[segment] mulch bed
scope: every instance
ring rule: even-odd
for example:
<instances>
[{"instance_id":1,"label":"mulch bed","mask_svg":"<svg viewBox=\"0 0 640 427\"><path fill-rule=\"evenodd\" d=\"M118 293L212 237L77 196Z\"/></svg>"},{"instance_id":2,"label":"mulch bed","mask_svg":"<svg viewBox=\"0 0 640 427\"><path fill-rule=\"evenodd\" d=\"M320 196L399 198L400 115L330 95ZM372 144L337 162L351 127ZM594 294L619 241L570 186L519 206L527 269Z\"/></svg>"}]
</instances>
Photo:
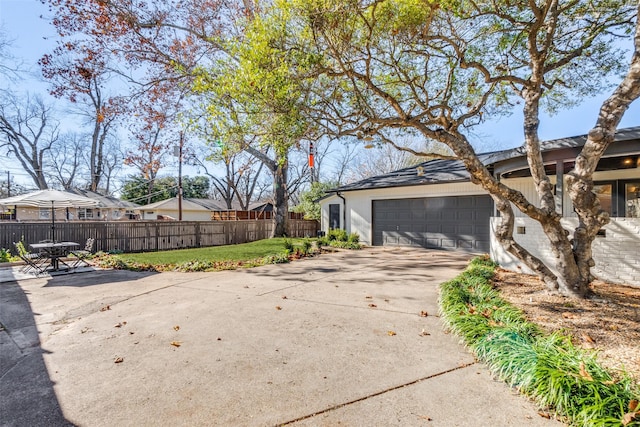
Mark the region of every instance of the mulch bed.
<instances>
[{"instance_id":1,"label":"mulch bed","mask_svg":"<svg viewBox=\"0 0 640 427\"><path fill-rule=\"evenodd\" d=\"M614 374L624 370L640 384L640 288L597 281L591 284L592 296L583 300L571 299L548 291L542 282L534 276L498 269L493 282L504 298L524 311L529 320L539 325L546 331L560 331L572 337L574 344L584 348L597 351L599 361Z\"/></svg>"}]
</instances>

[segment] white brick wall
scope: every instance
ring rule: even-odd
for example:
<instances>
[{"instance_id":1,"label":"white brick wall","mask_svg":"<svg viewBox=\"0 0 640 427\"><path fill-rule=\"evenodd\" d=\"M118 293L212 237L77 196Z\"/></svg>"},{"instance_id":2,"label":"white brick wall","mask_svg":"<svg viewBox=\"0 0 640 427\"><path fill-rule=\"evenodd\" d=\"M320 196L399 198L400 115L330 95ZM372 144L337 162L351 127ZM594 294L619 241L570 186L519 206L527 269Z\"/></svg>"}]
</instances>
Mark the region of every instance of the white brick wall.
<instances>
[{"instance_id":1,"label":"white brick wall","mask_svg":"<svg viewBox=\"0 0 640 427\"><path fill-rule=\"evenodd\" d=\"M606 236L597 237L592 247L596 266L592 268L592 274L599 279L614 283L624 283L634 286L640 287L640 218L612 218L610 223L605 226ZM527 249L535 256L543 260L547 265L552 266L554 258L550 248L550 243L537 222L529 218L520 217L515 219L514 239L520 244ZM531 274L531 270L502 248L495 237L494 232L497 222L502 219L494 217L491 221L491 257L503 268L514 271L520 271ZM577 218L566 218L562 220L564 228L571 232L577 225ZM517 227L525 227L525 234L517 234Z\"/></svg>"}]
</instances>

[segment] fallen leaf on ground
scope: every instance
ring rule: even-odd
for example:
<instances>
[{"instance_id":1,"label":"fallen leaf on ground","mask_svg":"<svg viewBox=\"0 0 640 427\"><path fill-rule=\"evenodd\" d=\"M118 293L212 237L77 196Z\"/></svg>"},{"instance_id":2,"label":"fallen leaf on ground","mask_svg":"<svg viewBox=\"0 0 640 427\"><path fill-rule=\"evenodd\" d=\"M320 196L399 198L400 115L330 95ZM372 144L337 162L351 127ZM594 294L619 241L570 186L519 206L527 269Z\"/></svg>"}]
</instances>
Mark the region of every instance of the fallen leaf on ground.
<instances>
[{"instance_id":1,"label":"fallen leaf on ground","mask_svg":"<svg viewBox=\"0 0 640 427\"><path fill-rule=\"evenodd\" d=\"M588 343L595 344L595 340L588 334L587 333L583 333L582 336L582 340Z\"/></svg>"},{"instance_id":2,"label":"fallen leaf on ground","mask_svg":"<svg viewBox=\"0 0 640 427\"><path fill-rule=\"evenodd\" d=\"M639 409L639 401L634 399L630 401L628 406L629 410L633 412Z\"/></svg>"},{"instance_id":3,"label":"fallen leaf on ground","mask_svg":"<svg viewBox=\"0 0 640 427\"><path fill-rule=\"evenodd\" d=\"M287 297L288 296L284 295L283 294L282 299L287 299Z\"/></svg>"},{"instance_id":4,"label":"fallen leaf on ground","mask_svg":"<svg viewBox=\"0 0 640 427\"><path fill-rule=\"evenodd\" d=\"M586 369L584 362L582 362L581 361L579 370L580 372L580 376L585 379L589 381L593 381L593 379L592 377Z\"/></svg>"},{"instance_id":5,"label":"fallen leaf on ground","mask_svg":"<svg viewBox=\"0 0 640 427\"><path fill-rule=\"evenodd\" d=\"M428 312L426 311L421 311L420 314L421 317L426 317L428 316Z\"/></svg>"},{"instance_id":6,"label":"fallen leaf on ground","mask_svg":"<svg viewBox=\"0 0 640 427\"><path fill-rule=\"evenodd\" d=\"M549 419L551 418L551 415L549 413L543 412L539 411L541 412L538 412L538 415L544 418Z\"/></svg>"},{"instance_id":7,"label":"fallen leaf on ground","mask_svg":"<svg viewBox=\"0 0 640 427\"><path fill-rule=\"evenodd\" d=\"M282 310L282 308L283 307L279 306L274 307L277 309L275 310Z\"/></svg>"},{"instance_id":8,"label":"fallen leaf on ground","mask_svg":"<svg viewBox=\"0 0 640 427\"><path fill-rule=\"evenodd\" d=\"M179 347L181 346L181 342L177 341L173 341L170 343L172 346Z\"/></svg>"},{"instance_id":9,"label":"fallen leaf on ground","mask_svg":"<svg viewBox=\"0 0 640 427\"><path fill-rule=\"evenodd\" d=\"M370 296L365 296L365 299L371 299L374 297Z\"/></svg>"},{"instance_id":10,"label":"fallen leaf on ground","mask_svg":"<svg viewBox=\"0 0 640 427\"><path fill-rule=\"evenodd\" d=\"M178 331L180 328L180 326L177 325L172 328L176 331Z\"/></svg>"},{"instance_id":11,"label":"fallen leaf on ground","mask_svg":"<svg viewBox=\"0 0 640 427\"><path fill-rule=\"evenodd\" d=\"M422 329L421 334L420 332L420 336L427 336L431 334L426 331L424 330L426 329Z\"/></svg>"},{"instance_id":12,"label":"fallen leaf on ground","mask_svg":"<svg viewBox=\"0 0 640 427\"><path fill-rule=\"evenodd\" d=\"M562 315L563 318L568 319L574 319L578 317L573 313L569 312L568 312L563 312Z\"/></svg>"},{"instance_id":13,"label":"fallen leaf on ground","mask_svg":"<svg viewBox=\"0 0 640 427\"><path fill-rule=\"evenodd\" d=\"M105 305L107 306L103 306L102 308L100 308L101 313L103 311L111 310L110 305Z\"/></svg>"},{"instance_id":14,"label":"fallen leaf on ground","mask_svg":"<svg viewBox=\"0 0 640 427\"><path fill-rule=\"evenodd\" d=\"M629 424L639 415L638 412L629 412L631 413L626 413L623 417L621 421L622 425L625 426Z\"/></svg>"},{"instance_id":15,"label":"fallen leaf on ground","mask_svg":"<svg viewBox=\"0 0 640 427\"><path fill-rule=\"evenodd\" d=\"M397 335L396 332L392 331L388 331L387 333L389 336L393 336Z\"/></svg>"},{"instance_id":16,"label":"fallen leaf on ground","mask_svg":"<svg viewBox=\"0 0 640 427\"><path fill-rule=\"evenodd\" d=\"M124 361L123 357L116 357L114 361L114 363L122 363Z\"/></svg>"},{"instance_id":17,"label":"fallen leaf on ground","mask_svg":"<svg viewBox=\"0 0 640 427\"><path fill-rule=\"evenodd\" d=\"M122 323L120 322L115 325L114 326L115 328L119 328L125 325L126 323L127 322Z\"/></svg>"},{"instance_id":18,"label":"fallen leaf on ground","mask_svg":"<svg viewBox=\"0 0 640 427\"><path fill-rule=\"evenodd\" d=\"M377 306L376 304L370 303L372 304L367 305L372 308L376 308Z\"/></svg>"}]
</instances>

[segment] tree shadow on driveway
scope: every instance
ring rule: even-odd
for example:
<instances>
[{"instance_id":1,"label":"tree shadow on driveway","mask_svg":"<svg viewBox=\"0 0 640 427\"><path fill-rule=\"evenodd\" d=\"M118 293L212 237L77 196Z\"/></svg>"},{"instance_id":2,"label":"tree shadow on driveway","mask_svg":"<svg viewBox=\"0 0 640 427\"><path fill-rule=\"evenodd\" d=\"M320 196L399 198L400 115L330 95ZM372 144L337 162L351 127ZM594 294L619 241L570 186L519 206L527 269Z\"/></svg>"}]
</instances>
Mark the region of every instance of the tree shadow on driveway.
<instances>
[{"instance_id":1,"label":"tree shadow on driveway","mask_svg":"<svg viewBox=\"0 0 640 427\"><path fill-rule=\"evenodd\" d=\"M54 384L51 380L43 356L47 352L41 347L34 315L26 294L17 282L0 283L0 414L2 414L2 426L74 426L64 416L54 390Z\"/></svg>"}]
</instances>

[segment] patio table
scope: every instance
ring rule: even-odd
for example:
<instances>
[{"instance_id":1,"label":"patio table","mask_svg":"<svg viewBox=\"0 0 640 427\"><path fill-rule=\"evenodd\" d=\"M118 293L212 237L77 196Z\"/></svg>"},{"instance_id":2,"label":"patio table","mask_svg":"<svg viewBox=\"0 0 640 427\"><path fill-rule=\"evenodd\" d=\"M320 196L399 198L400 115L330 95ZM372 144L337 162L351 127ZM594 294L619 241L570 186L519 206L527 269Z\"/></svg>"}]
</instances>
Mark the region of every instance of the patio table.
<instances>
[{"instance_id":1,"label":"patio table","mask_svg":"<svg viewBox=\"0 0 640 427\"><path fill-rule=\"evenodd\" d=\"M45 243L35 243L29 245L31 249L39 251L42 256L50 259L50 266L52 267L52 271L60 271L60 263L65 265L67 271L73 268L65 263L61 258L68 256L72 250L80 246L80 244L75 242L47 242Z\"/></svg>"}]
</instances>

